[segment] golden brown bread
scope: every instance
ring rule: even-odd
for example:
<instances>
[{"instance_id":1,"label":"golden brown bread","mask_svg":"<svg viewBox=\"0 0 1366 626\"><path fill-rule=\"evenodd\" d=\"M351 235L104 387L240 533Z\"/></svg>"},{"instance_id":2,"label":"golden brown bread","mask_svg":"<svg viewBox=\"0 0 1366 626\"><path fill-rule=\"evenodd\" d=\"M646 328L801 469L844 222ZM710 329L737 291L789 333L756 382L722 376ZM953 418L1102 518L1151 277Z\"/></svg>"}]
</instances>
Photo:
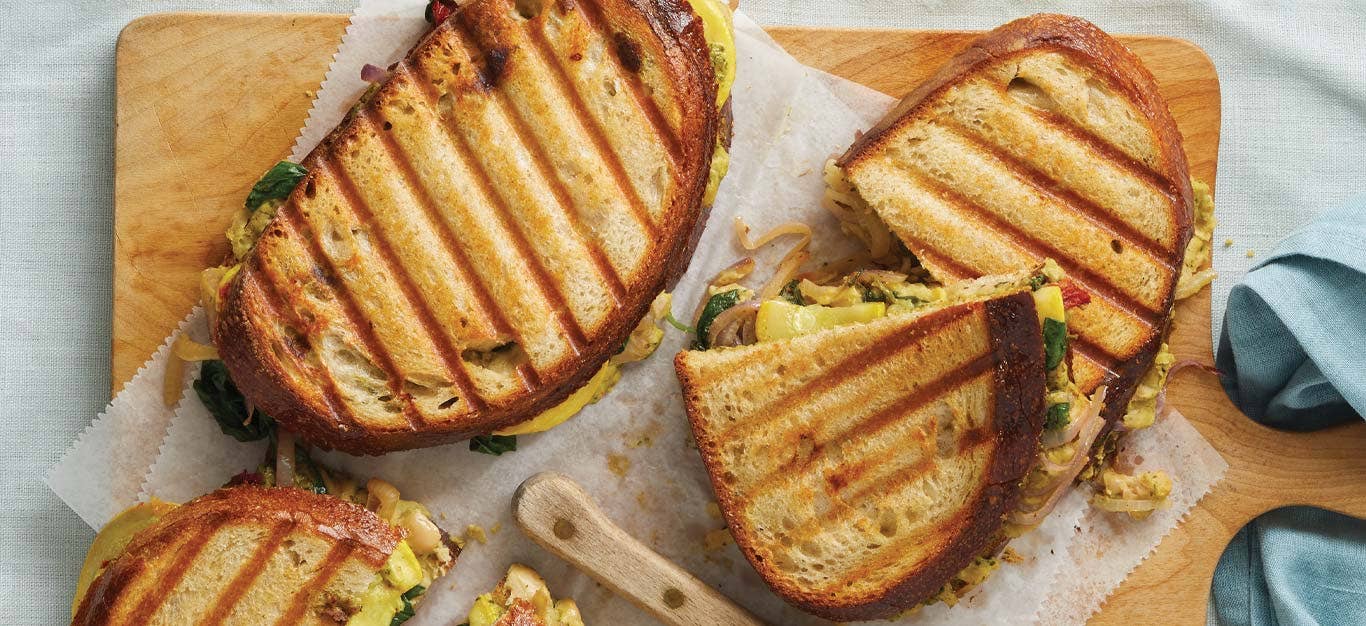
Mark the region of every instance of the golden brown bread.
<instances>
[{"instance_id":1,"label":"golden brown bread","mask_svg":"<svg viewBox=\"0 0 1366 626\"><path fill-rule=\"evenodd\" d=\"M700 22L684 2L669 0L481 0L464 6L415 46L380 88L302 162L310 172L285 202L227 291L213 336L234 380L252 402L313 444L364 454L447 443L510 426L554 406L587 381L624 342L655 296L682 273L703 218L702 196L720 123L712 70Z\"/></svg>"},{"instance_id":2,"label":"golden brown bread","mask_svg":"<svg viewBox=\"0 0 1366 626\"><path fill-rule=\"evenodd\" d=\"M402 532L363 507L336 498L299 489L240 486L221 489L178 507L152 526L138 533L123 553L95 580L73 619L73 624L178 624L201 623L234 624L326 624L329 600L356 597L366 590L402 538Z\"/></svg>"},{"instance_id":3,"label":"golden brown bread","mask_svg":"<svg viewBox=\"0 0 1366 626\"><path fill-rule=\"evenodd\" d=\"M1112 423L1122 415L1140 377L1150 368L1170 318L1174 290L1191 230L1192 193L1181 137L1150 73L1131 51L1084 19L1058 15L1036 15L1007 24L983 36L905 98L841 157L839 164L864 199L936 277L946 280L1009 272L1052 258L1092 297L1090 305L1069 310L1069 329L1076 334L1073 376L1083 392L1110 385L1105 415Z\"/></svg>"},{"instance_id":4,"label":"golden brown bread","mask_svg":"<svg viewBox=\"0 0 1366 626\"><path fill-rule=\"evenodd\" d=\"M1033 465L1042 427L1045 392L1043 340L1032 294L1026 289L994 297L830 329L787 340L679 354L675 360L689 419L721 509L738 546L768 585L791 604L831 620L886 618L910 608L932 595L998 538L1004 516L1019 501L1020 482Z\"/></svg>"}]
</instances>

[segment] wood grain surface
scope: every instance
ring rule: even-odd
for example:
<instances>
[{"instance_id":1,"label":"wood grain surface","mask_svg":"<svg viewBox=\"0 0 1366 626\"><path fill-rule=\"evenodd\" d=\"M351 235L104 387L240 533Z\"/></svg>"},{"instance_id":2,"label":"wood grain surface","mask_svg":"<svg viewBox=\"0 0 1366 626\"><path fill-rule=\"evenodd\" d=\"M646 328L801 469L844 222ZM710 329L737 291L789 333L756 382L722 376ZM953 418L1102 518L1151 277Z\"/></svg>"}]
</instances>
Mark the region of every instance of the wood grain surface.
<instances>
[{"instance_id":1,"label":"wood grain surface","mask_svg":"<svg viewBox=\"0 0 1366 626\"><path fill-rule=\"evenodd\" d=\"M163 14L138 19L123 31L117 49L115 220L112 382L117 391L195 303L197 271L220 260L228 249L222 233L256 177L288 152L347 23L344 15ZM1251 423L1229 402L1213 375L1191 369L1176 375L1168 397L1231 465L1226 477L1109 599L1094 623L1202 623L1213 567L1232 534L1257 514L1285 505L1312 504L1366 518L1366 423L1305 434L1277 432ZM897 97L915 86L975 36L966 32L772 28L772 36L801 61ZM1214 184L1220 125L1219 85L1212 62L1189 42L1153 36L1122 36L1153 72L1184 136L1193 175ZM1171 343L1176 356L1212 363L1209 290L1180 304Z\"/></svg>"}]
</instances>

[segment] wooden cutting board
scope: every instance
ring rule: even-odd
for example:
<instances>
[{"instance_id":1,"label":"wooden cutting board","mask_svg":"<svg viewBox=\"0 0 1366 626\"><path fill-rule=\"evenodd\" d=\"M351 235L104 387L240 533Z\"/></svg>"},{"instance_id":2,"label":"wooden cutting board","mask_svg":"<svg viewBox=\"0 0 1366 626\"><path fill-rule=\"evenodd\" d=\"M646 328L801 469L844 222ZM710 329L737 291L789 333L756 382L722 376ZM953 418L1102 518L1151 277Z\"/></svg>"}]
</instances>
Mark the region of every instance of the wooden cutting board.
<instances>
[{"instance_id":1,"label":"wooden cutting board","mask_svg":"<svg viewBox=\"0 0 1366 626\"><path fill-rule=\"evenodd\" d=\"M227 247L221 233L255 179L289 151L348 20L342 15L161 14L138 19L122 31L117 50L115 220L112 382L117 391L195 303L197 271L223 258ZM1095 623L1202 623L1213 569L1228 539L1249 520L1266 510L1290 504L1312 504L1366 518L1366 423L1307 434L1282 433L1258 426L1237 412L1212 375L1188 369L1175 378L1169 397L1231 465L1225 478L1108 600ZM897 97L914 87L975 36L967 32L772 28L771 35L801 61ZM1123 36L1156 77L1185 138L1192 174L1214 184L1220 125L1220 84L1210 59L1192 43L1164 37ZM1180 304L1172 342L1176 356L1212 363L1209 290Z\"/></svg>"}]
</instances>

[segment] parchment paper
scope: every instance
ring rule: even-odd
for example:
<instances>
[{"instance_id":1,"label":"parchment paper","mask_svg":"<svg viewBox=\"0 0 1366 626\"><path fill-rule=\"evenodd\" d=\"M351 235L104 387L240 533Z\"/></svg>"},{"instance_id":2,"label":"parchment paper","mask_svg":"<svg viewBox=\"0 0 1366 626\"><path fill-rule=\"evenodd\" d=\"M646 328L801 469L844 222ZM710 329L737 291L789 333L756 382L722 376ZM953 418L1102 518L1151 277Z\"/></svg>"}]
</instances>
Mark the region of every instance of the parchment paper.
<instances>
[{"instance_id":1,"label":"parchment paper","mask_svg":"<svg viewBox=\"0 0 1366 626\"><path fill-rule=\"evenodd\" d=\"M733 545L708 550L703 538L724 526L709 507L714 498L686 425L671 356L685 345L685 336L670 329L656 356L626 368L620 383L602 400L551 433L519 437L519 451L495 457L470 452L463 444L364 459L328 452L320 460L363 477L381 476L397 485L406 497L426 502L449 533L462 536L472 524L483 529L487 544L471 538L453 573L434 585L412 625L459 623L474 596L494 586L510 562L523 562L542 571L556 595L574 596L591 624L651 624L650 618L531 543L515 527L510 515L511 493L523 479L541 470L559 470L578 480L626 531L774 624L823 624L789 607L769 592ZM832 259L855 249L820 206L823 162L871 124L894 102L890 97L801 65L776 46L758 26L739 13L736 22L739 63L734 95L735 132L731 166L688 274L676 288L674 309L680 318L690 314L708 277L745 254L735 243L731 219L739 214L758 232L794 218L814 227L813 259ZM903 619L904 623L1022 623L1043 615L1045 623L1080 623L1223 474L1226 464L1179 415L1140 435L1146 465L1169 469L1178 480L1172 508L1142 522L1118 522L1088 513L1082 489L1069 495L1040 529L1012 543L1025 561L1006 565L952 610L940 604ZM234 473L260 463L265 444L241 444L222 434L191 392L169 419L159 400L164 348L82 437L48 478L55 491L95 528L138 498L153 496L181 502L219 486ZM362 64L388 65L402 54L424 29L421 0L361 1L293 153L298 160L336 123L366 85L358 77ZM122 450L143 450L151 432L166 434L155 463L145 454L124 454ZM787 248L781 244L757 254L761 267L770 266ZM141 494L126 487L145 478ZM186 321L202 327L202 315Z\"/></svg>"}]
</instances>

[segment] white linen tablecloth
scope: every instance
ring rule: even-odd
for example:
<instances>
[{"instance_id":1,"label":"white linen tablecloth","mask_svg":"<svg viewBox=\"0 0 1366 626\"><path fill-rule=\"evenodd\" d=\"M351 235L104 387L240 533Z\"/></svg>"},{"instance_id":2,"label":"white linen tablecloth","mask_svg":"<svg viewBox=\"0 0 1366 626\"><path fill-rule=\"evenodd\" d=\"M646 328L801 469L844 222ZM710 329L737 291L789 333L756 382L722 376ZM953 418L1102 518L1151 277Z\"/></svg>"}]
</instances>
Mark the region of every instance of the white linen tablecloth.
<instances>
[{"instance_id":1,"label":"white linen tablecloth","mask_svg":"<svg viewBox=\"0 0 1366 626\"><path fill-rule=\"evenodd\" d=\"M30 2L2 0L0 24L0 453L4 459L0 490L12 499L0 508L0 613L5 624L54 624L68 621L71 594L91 533L39 480L108 399L110 337L114 47L118 31L134 17L167 10L348 12L354 3L344 0L169 2ZM1190 39L1208 51L1220 73L1224 104L1217 196L1220 225L1215 238L1215 265L1221 276L1214 286L1216 333L1229 288L1260 255L1268 252L1280 238L1324 209L1366 188L1366 2L1265 2L1109 1L997 2L742 0L747 13L761 23L916 28L987 28L1030 12L1051 11L1080 14L1110 31L1164 34Z\"/></svg>"}]
</instances>

